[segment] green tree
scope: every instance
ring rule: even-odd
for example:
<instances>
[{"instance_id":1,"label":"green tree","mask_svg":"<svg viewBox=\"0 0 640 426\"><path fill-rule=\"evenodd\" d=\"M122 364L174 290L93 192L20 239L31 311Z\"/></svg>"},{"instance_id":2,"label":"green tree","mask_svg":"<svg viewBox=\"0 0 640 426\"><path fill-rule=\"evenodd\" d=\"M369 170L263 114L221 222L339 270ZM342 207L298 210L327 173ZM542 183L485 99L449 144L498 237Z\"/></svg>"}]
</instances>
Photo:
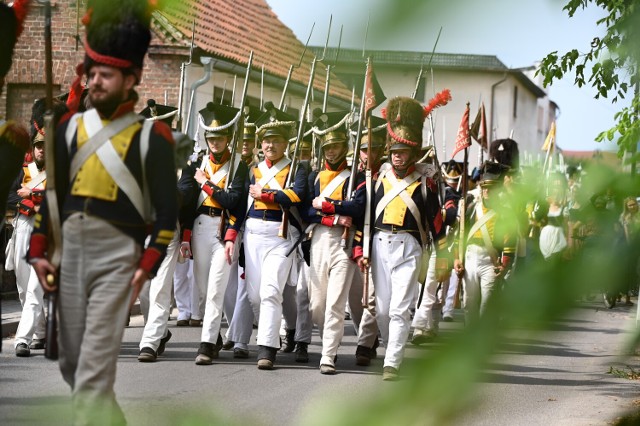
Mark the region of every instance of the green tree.
<instances>
[{"instance_id":1,"label":"green tree","mask_svg":"<svg viewBox=\"0 0 640 426\"><path fill-rule=\"evenodd\" d=\"M599 134L595 140L600 141L617 139L619 157L625 152L634 153L631 160L635 163L638 159L636 148L640 135L640 123L637 118L640 105L638 89L639 85L638 67L640 56L640 2L635 0L570 0L563 8L571 18L580 10L589 7L599 7L607 14L596 23L606 28L606 34L602 37L594 37L587 52L581 52L576 48L561 55L556 51L549 53L542 61L539 72L544 78L544 86L549 85L572 71L576 74L574 82L579 88L589 83L595 90L595 98L610 98L612 103L632 95L630 105L623 108L615 114L616 126Z\"/></svg>"}]
</instances>

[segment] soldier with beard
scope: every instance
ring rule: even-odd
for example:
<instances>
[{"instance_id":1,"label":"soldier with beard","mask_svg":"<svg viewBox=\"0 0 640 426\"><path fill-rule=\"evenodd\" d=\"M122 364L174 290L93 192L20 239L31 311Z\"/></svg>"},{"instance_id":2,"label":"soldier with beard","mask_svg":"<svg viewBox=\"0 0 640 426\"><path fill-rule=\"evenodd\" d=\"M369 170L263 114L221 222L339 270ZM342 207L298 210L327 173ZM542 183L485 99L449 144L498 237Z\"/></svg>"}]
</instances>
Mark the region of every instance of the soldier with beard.
<instances>
[{"instance_id":1,"label":"soldier with beard","mask_svg":"<svg viewBox=\"0 0 640 426\"><path fill-rule=\"evenodd\" d=\"M59 365L64 379L71 387L75 424L122 424L126 422L114 394L116 365L131 300L136 297L141 287L157 270L174 233L177 216L177 186L171 129L160 121L150 122L132 111L138 98L134 88L140 81L144 58L151 39L149 3L144 1L119 0L109 2L89 1L84 21L86 27L84 71L88 78L89 98L94 109L63 117L55 135L56 193L62 225L62 256L59 288L47 280L47 274L57 275L59 271L47 260L48 244L48 199L43 204L31 238L29 258L45 291L59 291ZM156 213L147 248L143 249L149 226L151 205Z\"/></svg>"}]
</instances>

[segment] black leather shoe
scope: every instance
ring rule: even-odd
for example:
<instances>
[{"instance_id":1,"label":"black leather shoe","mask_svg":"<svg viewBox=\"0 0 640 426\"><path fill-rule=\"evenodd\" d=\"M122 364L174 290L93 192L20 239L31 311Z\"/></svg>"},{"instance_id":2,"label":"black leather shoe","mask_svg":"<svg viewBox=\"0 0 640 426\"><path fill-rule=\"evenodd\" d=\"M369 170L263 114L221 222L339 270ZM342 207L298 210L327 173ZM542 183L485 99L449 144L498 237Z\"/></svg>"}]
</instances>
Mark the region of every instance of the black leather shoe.
<instances>
[{"instance_id":1,"label":"black leather shoe","mask_svg":"<svg viewBox=\"0 0 640 426\"><path fill-rule=\"evenodd\" d=\"M40 350L45 349L46 341L46 339L33 339L33 340L30 345L30 349L35 350Z\"/></svg>"},{"instance_id":2,"label":"black leather shoe","mask_svg":"<svg viewBox=\"0 0 640 426\"><path fill-rule=\"evenodd\" d=\"M234 348L233 350L233 354L234 358L243 359L247 359L249 356L249 352L247 349L239 348Z\"/></svg>"},{"instance_id":3,"label":"black leather shoe","mask_svg":"<svg viewBox=\"0 0 640 426\"><path fill-rule=\"evenodd\" d=\"M227 340L222 346L221 350L230 350L234 348L235 342L231 341L232 340Z\"/></svg>"},{"instance_id":4,"label":"black leather shoe","mask_svg":"<svg viewBox=\"0 0 640 426\"><path fill-rule=\"evenodd\" d=\"M290 329L292 330L287 330L284 340L281 345L281 348L282 352L287 353L293 352L295 348L296 344L295 343L295 329Z\"/></svg>"},{"instance_id":5,"label":"black leather shoe","mask_svg":"<svg viewBox=\"0 0 640 426\"><path fill-rule=\"evenodd\" d=\"M356 365L361 366L369 366L371 362L371 353L372 349L366 347L358 344L355 355L356 357Z\"/></svg>"},{"instance_id":6,"label":"black leather shoe","mask_svg":"<svg viewBox=\"0 0 640 426\"><path fill-rule=\"evenodd\" d=\"M168 331L167 329L167 335L163 338L161 340L159 346L157 350L157 355L159 356L163 354L165 350L166 343L171 339L172 335L172 334L169 329Z\"/></svg>"},{"instance_id":7,"label":"black leather shoe","mask_svg":"<svg viewBox=\"0 0 640 426\"><path fill-rule=\"evenodd\" d=\"M258 364L257 362L258 369L265 370L272 370L274 367L276 355L278 349L266 346L260 345L258 353Z\"/></svg>"},{"instance_id":8,"label":"black leather shoe","mask_svg":"<svg viewBox=\"0 0 640 426\"><path fill-rule=\"evenodd\" d=\"M304 342L297 342L295 351L296 355L295 361L301 363L308 363L309 361L308 348L308 343Z\"/></svg>"},{"instance_id":9,"label":"black leather shoe","mask_svg":"<svg viewBox=\"0 0 640 426\"><path fill-rule=\"evenodd\" d=\"M28 345L24 343L18 343L15 349L16 356L19 357L29 357L30 355L30 350Z\"/></svg>"},{"instance_id":10,"label":"black leather shoe","mask_svg":"<svg viewBox=\"0 0 640 426\"><path fill-rule=\"evenodd\" d=\"M157 354L152 348L148 347L144 347L140 350L138 358L139 363L140 362L155 362L157 359Z\"/></svg>"},{"instance_id":11,"label":"black leather shoe","mask_svg":"<svg viewBox=\"0 0 640 426\"><path fill-rule=\"evenodd\" d=\"M219 354L219 348L215 345L211 343L207 342L201 342L198 350L198 354L194 362L198 365L209 365L213 363L213 359L217 359Z\"/></svg>"}]
</instances>

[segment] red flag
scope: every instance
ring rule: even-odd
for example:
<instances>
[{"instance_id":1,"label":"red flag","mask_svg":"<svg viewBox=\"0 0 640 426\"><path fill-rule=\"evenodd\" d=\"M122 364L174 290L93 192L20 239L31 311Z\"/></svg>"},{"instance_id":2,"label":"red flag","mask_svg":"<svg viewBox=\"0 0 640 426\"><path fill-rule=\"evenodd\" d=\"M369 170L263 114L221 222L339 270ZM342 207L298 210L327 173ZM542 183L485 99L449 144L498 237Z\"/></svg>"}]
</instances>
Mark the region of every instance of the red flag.
<instances>
[{"instance_id":1,"label":"red flag","mask_svg":"<svg viewBox=\"0 0 640 426\"><path fill-rule=\"evenodd\" d=\"M373 64L370 59L366 70L365 85L365 96L364 103L365 101L364 116L366 117L371 111L384 102L386 98L375 76L373 69Z\"/></svg>"},{"instance_id":2,"label":"red flag","mask_svg":"<svg viewBox=\"0 0 640 426\"><path fill-rule=\"evenodd\" d=\"M468 103L466 108L461 121L456 139L455 148L452 155L452 159L460 151L465 149L471 146L471 140L469 132L469 116L470 112Z\"/></svg>"},{"instance_id":3,"label":"red flag","mask_svg":"<svg viewBox=\"0 0 640 426\"><path fill-rule=\"evenodd\" d=\"M488 143L487 136L487 132L486 117L484 103L482 103L480 108L471 126L470 130L470 134L482 147L486 152Z\"/></svg>"}]
</instances>

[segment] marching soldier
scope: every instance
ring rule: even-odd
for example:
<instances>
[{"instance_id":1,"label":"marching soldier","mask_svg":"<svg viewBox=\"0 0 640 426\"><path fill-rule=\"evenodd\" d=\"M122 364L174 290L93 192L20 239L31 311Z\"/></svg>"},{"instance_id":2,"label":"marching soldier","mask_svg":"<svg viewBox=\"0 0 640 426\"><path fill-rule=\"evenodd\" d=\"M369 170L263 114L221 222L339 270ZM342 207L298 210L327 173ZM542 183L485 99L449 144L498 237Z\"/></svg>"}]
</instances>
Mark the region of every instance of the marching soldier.
<instances>
[{"instance_id":1,"label":"marching soldier","mask_svg":"<svg viewBox=\"0 0 640 426\"><path fill-rule=\"evenodd\" d=\"M223 349L228 350L233 349L233 358L245 359L249 357L249 343L253 329L254 317L247 291L244 271L243 238L239 235L237 239L240 245L239 256L233 260L229 280L225 294L224 311L228 324L226 339ZM256 108L245 106L245 119L242 140L239 140L239 148L242 161L246 164L248 171L248 178L252 176L257 157L256 138L256 121L262 113Z\"/></svg>"},{"instance_id":2,"label":"marching soldier","mask_svg":"<svg viewBox=\"0 0 640 426\"><path fill-rule=\"evenodd\" d=\"M463 164L452 159L448 162L442 165L442 174L446 183L445 192L445 204L444 208L445 212L445 223L449 223L450 219L457 220L458 204L461 197L461 180L463 172ZM442 296L445 300L442 310L442 318L444 322L451 322L454 320L453 313L455 306L455 297L458 286L458 278L455 273L451 275L446 293L443 292ZM456 232L451 232L453 228L449 227L448 238L455 239ZM449 245L455 247L455 243ZM454 222L451 226L455 226Z\"/></svg>"},{"instance_id":3,"label":"marching soldier","mask_svg":"<svg viewBox=\"0 0 640 426\"><path fill-rule=\"evenodd\" d=\"M484 312L492 295L499 290L503 279L511 266L515 254L517 239L517 226L513 218L509 217L509 209L500 205L500 191L504 178L504 174L508 167L498 163L486 162L482 166L479 184L480 188L480 195L467 208L469 222L467 227L468 231L466 238L467 247L464 256L464 264L457 258L454 263L454 268L459 276L463 276L463 288L464 292L463 303L467 321L473 321Z\"/></svg>"},{"instance_id":4,"label":"marching soldier","mask_svg":"<svg viewBox=\"0 0 640 426\"><path fill-rule=\"evenodd\" d=\"M283 294L283 317L281 334L283 335L281 350L285 353L289 353L304 346L304 353L296 350L296 358L298 362L308 362L308 355L305 350L311 340L312 324L309 311L309 304L307 288L305 283L302 293L298 291L302 280L306 280L308 276L308 266L305 262L301 244L299 244L296 250L290 273ZM298 149L298 167L304 168L308 176L311 172L312 143L314 128L307 122ZM296 137L289 139L288 157L292 160L295 150ZM301 324L302 328L298 333L298 324ZM299 336L303 340L298 340L295 336ZM301 344L296 342L307 342Z\"/></svg>"},{"instance_id":5,"label":"marching soldier","mask_svg":"<svg viewBox=\"0 0 640 426\"><path fill-rule=\"evenodd\" d=\"M377 357L376 349L379 345L378 333L379 329L376 321L375 310L375 292L374 285L368 285L368 296L365 309L359 308L362 312L360 317L353 313L358 311L357 305L362 305L363 291L363 273L358 269L355 273L349 296L349 305L358 336L358 342L356 350L356 364L362 366L369 366L371 361ZM372 136L368 135L368 129L363 129L366 133L362 136L360 148L360 161L359 166L361 173L365 170L368 162L370 163L373 181L377 179L378 172L382 164L386 143L386 121L380 117L372 116ZM353 123L351 135L356 136L357 132L357 123ZM356 241L362 241L362 234L357 231L354 237ZM367 156L370 150L371 158ZM368 148L371 141L371 149Z\"/></svg>"},{"instance_id":6,"label":"marching soldier","mask_svg":"<svg viewBox=\"0 0 640 426\"><path fill-rule=\"evenodd\" d=\"M246 284L250 302L255 316L258 320L258 329L257 342L259 346L258 361L258 369L272 370L279 345L279 331L282 314L282 296L292 264L293 256L289 253L296 238L294 227L300 227L300 219L296 218L295 207L301 204L306 191L306 173L303 166L291 171L291 161L285 155L289 139L296 125L296 119L273 107L269 108L256 122L258 138L260 139L265 159L254 168L249 187L249 203L245 225L244 242ZM292 188L285 188L289 173L296 173L291 178ZM291 223L287 224L287 216Z\"/></svg>"},{"instance_id":7,"label":"marching soldier","mask_svg":"<svg viewBox=\"0 0 640 426\"><path fill-rule=\"evenodd\" d=\"M174 234L177 212L176 176L174 172L173 138L169 127L160 121L148 122L132 111L138 98L134 88L140 81L144 59L151 37L149 3L144 1L117 0L106 3L90 0L84 22L87 26L86 33L84 71L88 78L89 98L94 108L83 113L65 116L56 130L55 180L62 221L62 256L59 287L48 283L47 274L59 274L46 258L49 248L47 234L49 212L47 199L36 218L30 248L29 257L45 290L59 292L59 335L60 367L64 380L71 386L75 424L120 424L126 422L114 394L116 365L130 303L150 276L155 273ZM152 204L155 216L148 247L143 250Z\"/></svg>"},{"instance_id":8,"label":"marching soldier","mask_svg":"<svg viewBox=\"0 0 640 426\"><path fill-rule=\"evenodd\" d=\"M416 345L429 342L437 337L439 330L439 324L448 291L448 282L451 278L450 270L438 280L436 276L436 269L437 255L433 250L429 257L422 295L419 305L416 309L412 324L414 328L412 343ZM443 222L449 231L455 226L457 219L457 206L460 195L455 186L460 181L460 177L463 170L462 164L452 160L441 166L442 174L447 184L445 188L444 204L442 212ZM454 245L453 241L447 245L448 240L453 240L455 233L448 231L449 238L440 240L443 252L449 251L449 247ZM438 297L438 287L441 287L440 297ZM457 278L453 287L457 286Z\"/></svg>"},{"instance_id":9,"label":"marching soldier","mask_svg":"<svg viewBox=\"0 0 640 426\"><path fill-rule=\"evenodd\" d=\"M422 142L424 111L419 102L407 97L397 97L389 101L386 111L390 161L381 167L375 186L372 206L374 230L372 241L371 272L376 294L376 316L386 348L383 373L383 380L395 380L404 355L404 346L410 331L410 310L414 299L416 282L424 247L430 244L430 233L436 243L445 235L435 182L426 176L426 170L417 162ZM436 264L438 275L446 273L448 267L446 258L439 258ZM361 246L354 255L362 271L368 266L362 256Z\"/></svg>"},{"instance_id":10,"label":"marching soldier","mask_svg":"<svg viewBox=\"0 0 640 426\"><path fill-rule=\"evenodd\" d=\"M17 213L13 223L14 230L9 245L9 252L7 258L6 270L15 270L17 287L22 307L22 313L16 333L14 346L17 357L28 357L31 349L44 349L45 339L44 292L31 265L26 260L29 239L34 225L35 216L43 200L46 181L44 141L44 131L45 99L41 98L35 101L32 108L31 127L32 153L33 161L25 165L15 182L12 193L8 200ZM59 101L54 104L54 120L58 120L66 111L65 105Z\"/></svg>"},{"instance_id":11,"label":"marching soldier","mask_svg":"<svg viewBox=\"0 0 640 426\"><path fill-rule=\"evenodd\" d=\"M171 293L174 273L177 264L179 251L179 236L176 232L167 248L166 255L160 266L156 275L149 283L145 285L140 295L141 309L144 301L147 311L143 313L146 319L142 337L139 345L140 349L138 361L143 362L155 362L158 356L163 355L167 343L173 335L167 326L171 307ZM157 104L154 99L148 99L146 108L139 113L149 121L162 121L170 126L178 111L175 107Z\"/></svg>"},{"instance_id":12,"label":"marching soldier","mask_svg":"<svg viewBox=\"0 0 640 426\"><path fill-rule=\"evenodd\" d=\"M230 276L232 260L235 252L235 243L245 206L247 170L246 164L238 157L232 158L228 145L232 139L233 127L240 117L240 110L231 107L209 103L206 108L200 111L208 153L203 159L200 165L192 164L193 173L184 173L181 180L190 179L194 187L201 190L196 203L193 207L191 220L186 223L181 250L186 258L193 249L194 265L194 277L202 295L205 295L205 307L200 347L195 361L196 365L210 365L217 358L223 342L220 333L224 296ZM225 210L229 212L228 224L222 222ZM229 171L232 166L235 171L234 175L229 177ZM230 185L225 185L229 179L233 180Z\"/></svg>"},{"instance_id":13,"label":"marching soldier","mask_svg":"<svg viewBox=\"0 0 640 426\"><path fill-rule=\"evenodd\" d=\"M347 166L346 157L349 147L345 124L350 115L348 111L323 114L320 118L322 129L318 132L321 142L321 150L325 159L324 170L312 172L308 179L310 189L305 203L304 216L308 223L313 224L311 242L311 259L309 271L309 290L310 310L313 323L319 327L323 345L319 371L323 374L335 374L336 370L334 361L344 332L344 311L356 266L351 259L351 247L350 242L353 233L349 232L354 220L360 220L365 207L366 196L363 186L357 189L354 197L350 201L347 192L351 171ZM357 184L364 183L364 176L359 174ZM348 229L347 240L343 242L343 230Z\"/></svg>"},{"instance_id":14,"label":"marching soldier","mask_svg":"<svg viewBox=\"0 0 640 426\"><path fill-rule=\"evenodd\" d=\"M6 200L13 182L20 170L25 154L30 149L30 140L28 130L17 123L0 119L0 230L4 225L6 206L4 200ZM12 56L16 42L23 29L23 21L26 16L29 0L15 0L12 7L1 2L0 6L0 47L0 96L4 87L5 77L9 71L12 64Z\"/></svg>"}]
</instances>

